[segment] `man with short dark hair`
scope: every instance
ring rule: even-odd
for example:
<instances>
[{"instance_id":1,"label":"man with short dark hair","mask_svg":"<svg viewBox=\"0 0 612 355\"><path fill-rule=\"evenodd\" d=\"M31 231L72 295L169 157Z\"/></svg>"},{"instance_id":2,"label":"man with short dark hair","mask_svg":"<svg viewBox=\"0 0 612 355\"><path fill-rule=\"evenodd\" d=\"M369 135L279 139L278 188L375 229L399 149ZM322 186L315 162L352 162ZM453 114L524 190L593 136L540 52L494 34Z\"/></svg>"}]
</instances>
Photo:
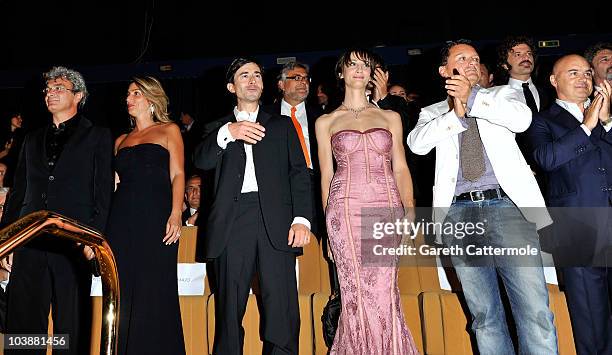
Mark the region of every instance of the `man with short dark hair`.
<instances>
[{"instance_id":1,"label":"man with short dark hair","mask_svg":"<svg viewBox=\"0 0 612 355\"><path fill-rule=\"evenodd\" d=\"M45 210L56 212L84 223L103 232L108 215L113 184L112 162L112 139L108 129L95 126L77 110L84 105L88 92L81 74L73 70L62 67L54 67L44 75L46 86L44 90L46 106L52 115L52 121L47 125L27 135L23 143L16 171L13 190L10 194L2 221L6 223L11 223L24 216L36 211ZM90 292L91 276L89 264L75 243L63 240L51 235L43 235L15 251L8 290L7 334L47 334L49 309L52 308L53 334L69 334L69 354L84 354L89 352L90 345L91 309ZM93 251L86 246L85 251L87 258L93 258ZM45 354L45 349L28 352L34 354Z\"/></svg>"},{"instance_id":2,"label":"man with short dark hair","mask_svg":"<svg viewBox=\"0 0 612 355\"><path fill-rule=\"evenodd\" d=\"M521 97L530 109L533 115L541 111L549 106L548 98L545 92L539 88L535 86L532 76L534 71L537 57L536 52L536 48L531 38L524 36L508 36L501 44L498 48L498 64L501 70L502 75L507 76L507 84L522 93ZM526 160L535 176L541 191L545 194L546 188L546 183L544 174L533 160L532 155L532 148L529 144L529 140L526 132L518 132L516 135L516 140L521 152ZM501 82L506 82L506 78L501 78Z\"/></svg>"},{"instance_id":3,"label":"man with short dark hair","mask_svg":"<svg viewBox=\"0 0 612 355\"><path fill-rule=\"evenodd\" d=\"M422 109L416 128L408 136L408 146L417 154L426 154L435 147L436 152L435 191L433 200L434 221L458 227L468 223L485 225L484 231L466 236L446 230L438 236L448 250L461 249L451 257L472 317L471 329L475 332L480 354L515 354L500 296L498 274L502 279L511 303L519 341L519 354L557 354L557 339L552 313L548 306L548 294L539 253L528 258L469 256L470 250L483 250L488 247L509 249L531 247L539 249L537 229L552 223L547 213L539 214L530 207L545 207L541 193L514 140L514 133L526 130L531 122L531 113L520 97L520 92L506 85L484 89L477 85L480 78L480 57L468 40L449 41L443 48L438 72L443 79L448 98Z\"/></svg>"},{"instance_id":4,"label":"man with short dark hair","mask_svg":"<svg viewBox=\"0 0 612 355\"><path fill-rule=\"evenodd\" d=\"M244 333L241 324L246 308L251 280L256 271L263 301L261 334L264 354L297 354L300 323L295 270L296 256L302 252L301 247L310 242L310 225L312 206L310 180L300 139L290 118L264 112L258 107L263 87L262 68L254 59L238 58L231 63L226 76L226 88L237 98L237 104L232 113L208 125L202 143L197 147L194 157L194 166L206 170L215 169L214 195L204 240L205 258L212 260L216 280L215 291L215 336L213 354L242 354Z\"/></svg>"}]
</instances>

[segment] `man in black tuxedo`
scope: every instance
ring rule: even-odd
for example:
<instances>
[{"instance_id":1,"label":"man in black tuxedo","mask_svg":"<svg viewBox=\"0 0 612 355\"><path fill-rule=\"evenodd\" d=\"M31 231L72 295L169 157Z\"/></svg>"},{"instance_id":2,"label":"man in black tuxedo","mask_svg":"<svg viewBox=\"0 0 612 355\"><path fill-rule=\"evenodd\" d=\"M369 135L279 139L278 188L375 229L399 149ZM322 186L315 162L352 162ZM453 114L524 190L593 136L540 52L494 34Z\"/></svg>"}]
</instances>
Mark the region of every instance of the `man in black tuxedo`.
<instances>
[{"instance_id":1,"label":"man in black tuxedo","mask_svg":"<svg viewBox=\"0 0 612 355\"><path fill-rule=\"evenodd\" d=\"M497 48L498 62L500 78L499 83L506 84L520 92L523 92L521 96L534 115L547 109L550 105L550 100L548 94L541 87L537 87L534 82L533 76L537 59L536 46L531 38L524 36L508 36ZM533 172L540 189L545 196L546 193L546 175L535 162L532 156L532 148L528 137L527 132L516 133L516 141L523 155Z\"/></svg>"},{"instance_id":2,"label":"man in black tuxedo","mask_svg":"<svg viewBox=\"0 0 612 355\"><path fill-rule=\"evenodd\" d=\"M202 143L195 149L194 166L206 170L215 169L213 202L208 219L204 245L205 258L211 259L216 280L215 295L215 336L213 354L242 354L244 331L241 326L249 294L249 288L254 272L257 272L263 300L261 335L264 343L263 354L297 354L300 322L295 271L295 258L301 251L301 247L310 241L311 199L310 179L298 136L289 118L259 110L259 100L263 89L262 68L254 59L238 58L231 63L226 75L227 89L237 97L237 104L232 113L208 125Z\"/></svg>"},{"instance_id":3,"label":"man in black tuxedo","mask_svg":"<svg viewBox=\"0 0 612 355\"><path fill-rule=\"evenodd\" d=\"M310 78L308 65L300 62L292 61L284 65L279 76L277 85L282 94L282 99L271 105L263 108L266 112L289 117L296 130L300 143L304 142L302 149L311 179L313 207L312 232L319 240L326 234L325 217L322 209L320 183L320 173L318 161L318 149L314 127L316 119L323 113L319 107L307 104L306 100L309 94Z\"/></svg>"},{"instance_id":4,"label":"man in black tuxedo","mask_svg":"<svg viewBox=\"0 0 612 355\"><path fill-rule=\"evenodd\" d=\"M14 185L3 216L3 223L11 223L30 213L41 210L50 210L90 225L100 231L104 230L109 210L112 187L112 138L108 129L97 127L78 112L78 108L83 106L87 97L87 89L80 73L63 67L55 67L45 74L46 86L44 90L46 107L52 114L52 122L45 126L28 134L24 140L15 174ZM11 277L8 290L7 334L47 334L49 308L51 304L54 334L68 334L70 347L65 353L74 354L84 354L89 352L91 317L90 291L91 275L83 250L89 260L94 256L90 248L79 248L75 243L62 240L50 235L44 235L15 251L11 268ZM31 350L31 354L44 354L46 350Z\"/></svg>"}]
</instances>

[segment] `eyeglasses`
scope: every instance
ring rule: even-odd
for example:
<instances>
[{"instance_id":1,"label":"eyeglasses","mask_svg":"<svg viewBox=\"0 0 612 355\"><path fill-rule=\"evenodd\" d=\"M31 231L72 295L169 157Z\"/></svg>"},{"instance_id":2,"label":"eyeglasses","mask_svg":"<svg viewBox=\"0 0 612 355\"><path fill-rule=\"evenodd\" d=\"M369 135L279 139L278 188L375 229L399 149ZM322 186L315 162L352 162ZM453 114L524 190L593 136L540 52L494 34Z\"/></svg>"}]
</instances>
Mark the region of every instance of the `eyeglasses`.
<instances>
[{"instance_id":1,"label":"eyeglasses","mask_svg":"<svg viewBox=\"0 0 612 355\"><path fill-rule=\"evenodd\" d=\"M50 93L63 93L67 91L74 92L72 93L78 92L78 90L70 89L67 88L63 86L54 86L50 87L47 87L42 90L42 92L45 96L46 95Z\"/></svg>"},{"instance_id":2,"label":"eyeglasses","mask_svg":"<svg viewBox=\"0 0 612 355\"><path fill-rule=\"evenodd\" d=\"M191 186L186 188L186 192L189 193L199 192L202 189L198 186L194 187Z\"/></svg>"},{"instance_id":3,"label":"eyeglasses","mask_svg":"<svg viewBox=\"0 0 612 355\"><path fill-rule=\"evenodd\" d=\"M292 80L298 82L306 81L309 82L311 81L310 77L308 76L294 75L296 76L289 76L284 79L288 80Z\"/></svg>"}]
</instances>

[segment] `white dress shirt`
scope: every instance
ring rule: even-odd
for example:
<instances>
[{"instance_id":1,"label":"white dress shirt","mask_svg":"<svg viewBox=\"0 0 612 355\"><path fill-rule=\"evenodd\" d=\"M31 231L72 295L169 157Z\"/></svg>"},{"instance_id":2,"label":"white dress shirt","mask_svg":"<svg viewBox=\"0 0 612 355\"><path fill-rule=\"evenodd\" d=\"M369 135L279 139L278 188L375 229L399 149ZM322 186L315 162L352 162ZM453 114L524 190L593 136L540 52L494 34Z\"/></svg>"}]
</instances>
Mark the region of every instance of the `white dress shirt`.
<instances>
[{"instance_id":1,"label":"white dress shirt","mask_svg":"<svg viewBox=\"0 0 612 355\"><path fill-rule=\"evenodd\" d=\"M558 99L556 99L556 103L563 108L573 115L580 123L582 123L584 119L584 115L576 103L569 102ZM612 127L612 122L608 122L607 124L601 124L608 133ZM589 137L591 134L591 130L588 129L585 124L581 124L581 129L582 128ZM588 98L583 104L584 109L588 108L591 102Z\"/></svg>"},{"instance_id":2,"label":"white dress shirt","mask_svg":"<svg viewBox=\"0 0 612 355\"><path fill-rule=\"evenodd\" d=\"M190 213L190 217L194 215L198 210L194 208L189 207ZM188 219L185 223L186 226L194 226L194 224L189 223Z\"/></svg>"},{"instance_id":3,"label":"white dress shirt","mask_svg":"<svg viewBox=\"0 0 612 355\"><path fill-rule=\"evenodd\" d=\"M526 81L522 81L511 77L508 82L509 86L518 90L522 93L523 91L522 84L524 83L528 83L529 85L529 89L531 92L535 100L538 110L539 112L541 108L539 94L531 78L530 78ZM520 95L523 97L524 99L524 95Z\"/></svg>"},{"instance_id":4,"label":"white dress shirt","mask_svg":"<svg viewBox=\"0 0 612 355\"><path fill-rule=\"evenodd\" d=\"M245 143L244 144L246 159L243 184L241 189L241 193L254 192L258 192L257 178L256 177L251 144ZM226 149L227 145L231 142L235 142L236 140L231 134L228 127L231 122L228 122L219 129L217 136L217 143L222 149ZM256 122L259 110L259 105L254 112L238 111L237 107L234 108L234 114L238 122L245 121ZM311 224L305 217L294 217L292 225L297 223L305 225L309 229L311 229Z\"/></svg>"},{"instance_id":5,"label":"white dress shirt","mask_svg":"<svg viewBox=\"0 0 612 355\"><path fill-rule=\"evenodd\" d=\"M296 106L296 111L295 113L297 120L301 127L304 138L305 143L310 161L309 168L313 169L312 160L312 153L310 150L310 143L308 125L308 119L306 114L305 103L303 102ZM281 114L286 116L291 117L291 110L292 106L283 99L281 102Z\"/></svg>"},{"instance_id":6,"label":"white dress shirt","mask_svg":"<svg viewBox=\"0 0 612 355\"><path fill-rule=\"evenodd\" d=\"M243 184L242 186L241 193L253 192L257 192L258 188L253 159L252 150L252 145L244 142L244 146L246 155L246 161ZM229 123L226 123L219 131L217 137L217 142L222 149L226 149L228 142L234 142L236 139L232 137L229 131ZM234 114L238 122L244 121L255 122L259 111L259 105L254 112L238 111L237 107L234 108Z\"/></svg>"}]
</instances>

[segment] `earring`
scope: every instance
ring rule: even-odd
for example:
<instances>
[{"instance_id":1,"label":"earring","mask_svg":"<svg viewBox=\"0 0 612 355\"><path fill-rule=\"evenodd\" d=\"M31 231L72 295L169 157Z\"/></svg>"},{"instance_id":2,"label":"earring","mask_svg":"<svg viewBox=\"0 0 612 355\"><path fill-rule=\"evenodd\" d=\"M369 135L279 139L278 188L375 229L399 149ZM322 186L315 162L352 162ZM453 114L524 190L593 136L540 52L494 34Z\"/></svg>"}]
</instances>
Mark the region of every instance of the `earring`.
<instances>
[{"instance_id":1,"label":"earring","mask_svg":"<svg viewBox=\"0 0 612 355\"><path fill-rule=\"evenodd\" d=\"M155 109L153 105L150 105L150 110L151 114L154 114Z\"/></svg>"}]
</instances>

